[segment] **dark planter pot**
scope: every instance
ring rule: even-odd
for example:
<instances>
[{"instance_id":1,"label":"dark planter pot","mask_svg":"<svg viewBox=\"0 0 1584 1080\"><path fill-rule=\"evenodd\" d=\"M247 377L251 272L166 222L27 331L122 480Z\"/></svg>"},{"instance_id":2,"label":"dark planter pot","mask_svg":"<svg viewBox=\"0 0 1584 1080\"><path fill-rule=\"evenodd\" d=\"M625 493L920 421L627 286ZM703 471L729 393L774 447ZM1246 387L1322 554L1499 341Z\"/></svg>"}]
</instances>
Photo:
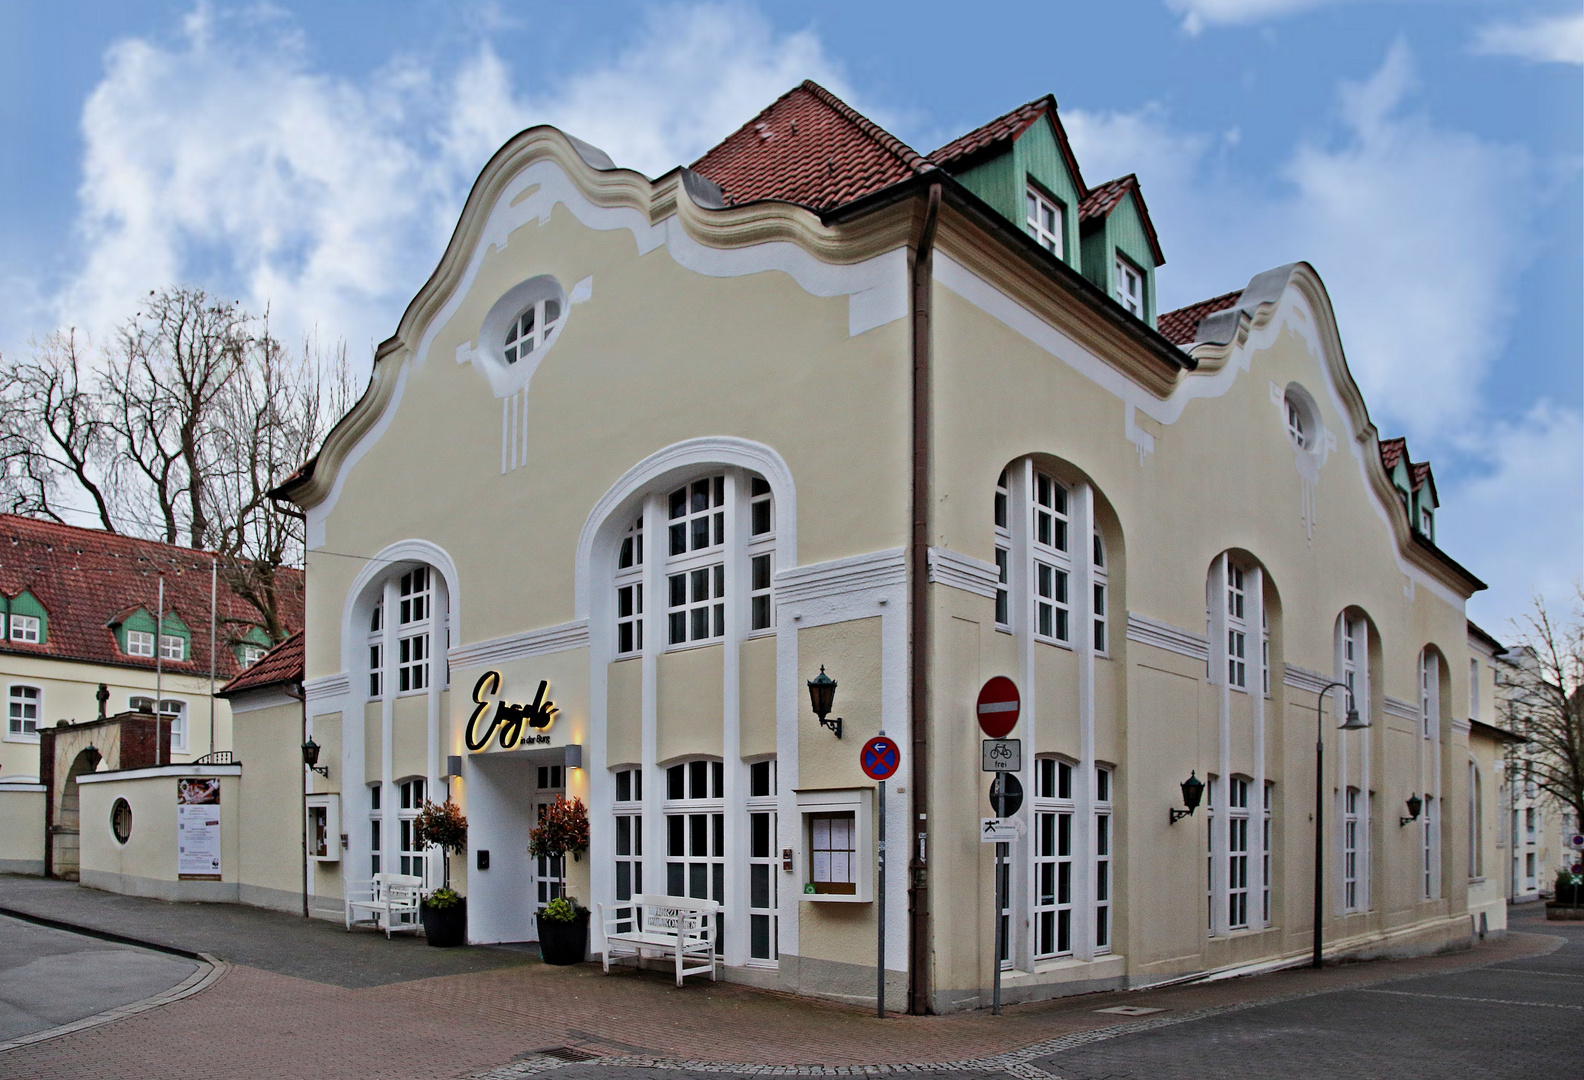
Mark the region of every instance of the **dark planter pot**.
<instances>
[{"instance_id":1,"label":"dark planter pot","mask_svg":"<svg viewBox=\"0 0 1584 1080\"><path fill-rule=\"evenodd\" d=\"M428 944L434 947L456 947L466 943L467 918L467 902L465 896L456 904L443 909L432 908L426 904L421 905L420 915Z\"/></svg>"},{"instance_id":2,"label":"dark planter pot","mask_svg":"<svg viewBox=\"0 0 1584 1080\"><path fill-rule=\"evenodd\" d=\"M538 921L539 940L543 962L552 965L569 965L581 963L586 957L590 911L580 909L572 921L566 922L550 921L541 916Z\"/></svg>"}]
</instances>

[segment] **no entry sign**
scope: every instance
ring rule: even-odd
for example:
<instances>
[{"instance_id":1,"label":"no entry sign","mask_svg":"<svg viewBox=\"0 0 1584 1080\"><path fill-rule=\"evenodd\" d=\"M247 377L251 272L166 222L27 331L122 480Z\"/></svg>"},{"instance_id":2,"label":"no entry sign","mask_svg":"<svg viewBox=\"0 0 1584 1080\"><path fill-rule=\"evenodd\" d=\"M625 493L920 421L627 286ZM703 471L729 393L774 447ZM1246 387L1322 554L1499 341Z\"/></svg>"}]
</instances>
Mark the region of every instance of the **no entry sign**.
<instances>
[{"instance_id":1,"label":"no entry sign","mask_svg":"<svg viewBox=\"0 0 1584 1080\"><path fill-rule=\"evenodd\" d=\"M867 776L878 781L883 781L889 778L897 771L899 764L899 754L895 741L885 736L878 736L868 740L862 748L860 757L861 767Z\"/></svg>"},{"instance_id":2,"label":"no entry sign","mask_svg":"<svg viewBox=\"0 0 1584 1080\"><path fill-rule=\"evenodd\" d=\"M1020 709L1020 697L1016 686L1011 679L997 675L986 682L978 695L976 710L977 720L985 735L992 739L1001 739L1009 734L1018 720Z\"/></svg>"}]
</instances>

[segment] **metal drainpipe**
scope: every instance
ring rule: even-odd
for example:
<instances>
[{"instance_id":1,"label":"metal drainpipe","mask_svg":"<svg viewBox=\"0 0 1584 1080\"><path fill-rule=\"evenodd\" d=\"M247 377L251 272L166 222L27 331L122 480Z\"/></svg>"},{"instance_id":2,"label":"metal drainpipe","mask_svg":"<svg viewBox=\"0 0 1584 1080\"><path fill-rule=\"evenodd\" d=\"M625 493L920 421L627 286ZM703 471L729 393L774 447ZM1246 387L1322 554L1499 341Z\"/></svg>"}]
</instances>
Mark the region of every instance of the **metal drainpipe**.
<instances>
[{"instance_id":1,"label":"metal drainpipe","mask_svg":"<svg viewBox=\"0 0 1584 1080\"><path fill-rule=\"evenodd\" d=\"M309 778L312 774L306 771L306 764L299 756L301 793L299 797L301 854L302 910L303 918L310 918L308 875L308 822L306 801L308 796ZM306 693L301 683L287 683L285 691L287 695L299 701L301 710L301 731L303 744L307 743L309 736L306 708ZM236 738L233 733L233 746Z\"/></svg>"},{"instance_id":2,"label":"metal drainpipe","mask_svg":"<svg viewBox=\"0 0 1584 1080\"><path fill-rule=\"evenodd\" d=\"M931 392L931 323L932 255L942 189L938 182L929 186L927 207L911 270L912 338L912 419L911 532L909 558L909 640L911 805L914 840L910 859L909 914L908 1012L916 1016L931 1012L931 919L928 882L928 686L929 628L928 551L930 539Z\"/></svg>"}]
</instances>

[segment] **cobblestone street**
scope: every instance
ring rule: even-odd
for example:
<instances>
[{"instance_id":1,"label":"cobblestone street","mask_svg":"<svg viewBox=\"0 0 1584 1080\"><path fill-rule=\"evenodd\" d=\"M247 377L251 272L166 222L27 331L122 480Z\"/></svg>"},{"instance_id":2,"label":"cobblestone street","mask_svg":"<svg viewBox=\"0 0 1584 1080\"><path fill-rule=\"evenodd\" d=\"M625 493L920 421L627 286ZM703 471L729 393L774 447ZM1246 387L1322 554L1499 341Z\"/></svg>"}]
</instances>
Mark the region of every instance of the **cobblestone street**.
<instances>
[{"instance_id":1,"label":"cobblestone street","mask_svg":"<svg viewBox=\"0 0 1584 1080\"><path fill-rule=\"evenodd\" d=\"M0 1054L0 1077L233 1078L501 1078L551 1073L559 1080L781 1074L946 1073L965 1079L1011 1074L1024 1080L1201 1077L1229 1063L1260 1077L1570 1076L1557 1070L1584 1022L1584 927L1545 922L1538 904L1514 910L1516 933L1468 952L1406 961L1352 964L1141 992L1085 996L1010 1008L998 1019L985 1011L927 1018L896 1016L881 1021L858 1009L817 1003L725 983L691 982L679 991L665 977L627 972L606 979L595 965L556 969L520 949L441 950L243 908L138 901L61 885L0 878L0 907L49 906L99 930L181 945L198 942L230 963L224 977L201 993L138 1015ZM1139 1017L1097 1011L1119 1005L1161 1010Z\"/></svg>"}]
</instances>

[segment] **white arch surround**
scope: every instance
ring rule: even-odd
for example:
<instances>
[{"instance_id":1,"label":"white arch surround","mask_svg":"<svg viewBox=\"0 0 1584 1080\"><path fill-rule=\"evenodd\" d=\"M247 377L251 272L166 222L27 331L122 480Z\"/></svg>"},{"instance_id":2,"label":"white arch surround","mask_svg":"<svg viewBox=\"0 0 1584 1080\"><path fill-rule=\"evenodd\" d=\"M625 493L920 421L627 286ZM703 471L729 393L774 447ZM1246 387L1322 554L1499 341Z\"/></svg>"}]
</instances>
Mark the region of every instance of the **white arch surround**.
<instances>
[{"instance_id":1,"label":"white arch surround","mask_svg":"<svg viewBox=\"0 0 1584 1080\"><path fill-rule=\"evenodd\" d=\"M353 648L354 639L360 648L367 637L366 633L354 633L354 610L371 585L387 576L400 564L427 564L441 574L446 584L447 620L451 642L461 642L460 605L460 583L454 561L444 549L427 540L409 538L390 544L364 563L345 594L341 634L341 671L352 672L357 665L357 653Z\"/></svg>"},{"instance_id":2,"label":"white arch surround","mask_svg":"<svg viewBox=\"0 0 1584 1080\"><path fill-rule=\"evenodd\" d=\"M593 506L579 536L575 576L575 618L588 620L591 608L593 555L602 531L623 504L671 479L679 479L703 466L735 466L756 472L769 483L776 508L776 564L779 571L796 565L796 492L791 470L776 450L764 444L731 436L704 436L675 443L650 455L623 474Z\"/></svg>"}]
</instances>

